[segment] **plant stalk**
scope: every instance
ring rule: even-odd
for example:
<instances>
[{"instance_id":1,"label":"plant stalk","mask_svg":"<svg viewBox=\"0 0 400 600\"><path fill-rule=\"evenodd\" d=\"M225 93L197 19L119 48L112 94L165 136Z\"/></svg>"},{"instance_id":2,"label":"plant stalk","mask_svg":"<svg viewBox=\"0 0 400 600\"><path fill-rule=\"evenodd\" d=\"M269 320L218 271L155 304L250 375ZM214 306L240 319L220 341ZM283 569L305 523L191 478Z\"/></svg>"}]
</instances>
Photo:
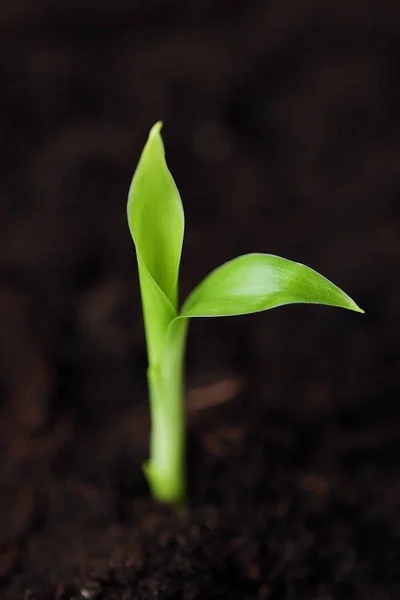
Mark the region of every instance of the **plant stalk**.
<instances>
[{"instance_id":1,"label":"plant stalk","mask_svg":"<svg viewBox=\"0 0 400 600\"><path fill-rule=\"evenodd\" d=\"M166 337L165 349L161 363L154 366L150 365L147 374L150 399L151 422L150 445L150 456L144 465L144 471L148 481L152 495L157 501L180 507L185 506L187 497L185 456L186 442L186 425L184 399L184 380L183 369L185 353L187 326L187 319L175 319L171 324Z\"/></svg>"}]
</instances>

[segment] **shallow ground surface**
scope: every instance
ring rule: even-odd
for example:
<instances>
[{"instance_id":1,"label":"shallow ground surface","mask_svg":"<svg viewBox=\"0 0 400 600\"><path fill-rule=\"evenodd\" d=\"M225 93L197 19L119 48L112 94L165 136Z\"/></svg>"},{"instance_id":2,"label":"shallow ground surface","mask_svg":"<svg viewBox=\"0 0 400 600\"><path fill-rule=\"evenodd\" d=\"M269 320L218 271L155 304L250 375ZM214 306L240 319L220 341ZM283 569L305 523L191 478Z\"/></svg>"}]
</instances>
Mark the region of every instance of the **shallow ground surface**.
<instances>
[{"instance_id":1,"label":"shallow ground surface","mask_svg":"<svg viewBox=\"0 0 400 600\"><path fill-rule=\"evenodd\" d=\"M123 0L106 3L23 0L1 2L0 129L3 142L0 157L0 596L6 600L145 599L391 600L400 597L400 482L399 325L400 279L399 174L400 10L397 2L365 3L363 10L335 1L316 9L313 2L204 2L134 3ZM150 124L163 117L169 161L184 198L187 226L182 274L182 296L213 267L240 253L262 250L311 264L345 288L367 312L364 316L323 308L291 307L252 317L194 322L190 329L187 372L191 509L180 516L151 502L139 465L147 455L148 421L145 378L146 361L134 256L125 221L126 190Z\"/></svg>"},{"instance_id":2,"label":"shallow ground surface","mask_svg":"<svg viewBox=\"0 0 400 600\"><path fill-rule=\"evenodd\" d=\"M106 446L117 447L126 433L126 423L91 437L84 434L74 438L74 449L59 456L51 478L46 478L20 539L4 551L2 560L9 563L4 575L9 583L3 597L48 599L57 598L322 598L397 598L399 591L398 567L400 556L398 520L399 501L398 458L399 443L392 424L373 406L366 407L361 420L358 413L328 413L304 421L284 412L259 411L257 397L246 397L214 410L191 431L190 443L192 504L187 514L177 515L154 505L147 497L134 455L113 456L107 451L108 465L96 476ZM19 511L28 511L29 486L20 489Z\"/></svg>"}]
</instances>

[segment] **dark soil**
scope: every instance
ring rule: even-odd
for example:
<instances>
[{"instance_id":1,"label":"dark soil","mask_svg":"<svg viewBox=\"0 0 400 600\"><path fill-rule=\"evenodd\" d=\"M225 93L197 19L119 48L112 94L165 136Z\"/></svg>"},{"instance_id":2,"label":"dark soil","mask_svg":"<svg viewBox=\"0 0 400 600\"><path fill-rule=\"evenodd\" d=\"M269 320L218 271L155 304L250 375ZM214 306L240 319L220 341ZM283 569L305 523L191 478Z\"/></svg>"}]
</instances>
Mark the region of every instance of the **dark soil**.
<instances>
[{"instance_id":1,"label":"dark soil","mask_svg":"<svg viewBox=\"0 0 400 600\"><path fill-rule=\"evenodd\" d=\"M395 600L400 597L400 319L400 179L400 3L394 2L221 1L100 1L2 0L0 7L0 443L0 598L6 600L254 599L263 600ZM181 515L152 502L139 465L147 455L149 421L145 378L146 360L134 253L125 222L126 191L149 126L164 118L168 159L184 198L187 226L182 274L182 297L209 269L238 254L250 251L273 252L311 265L345 288L367 312L362 316L328 308L290 307L251 317L193 322L190 329L187 368L189 508Z\"/></svg>"}]
</instances>

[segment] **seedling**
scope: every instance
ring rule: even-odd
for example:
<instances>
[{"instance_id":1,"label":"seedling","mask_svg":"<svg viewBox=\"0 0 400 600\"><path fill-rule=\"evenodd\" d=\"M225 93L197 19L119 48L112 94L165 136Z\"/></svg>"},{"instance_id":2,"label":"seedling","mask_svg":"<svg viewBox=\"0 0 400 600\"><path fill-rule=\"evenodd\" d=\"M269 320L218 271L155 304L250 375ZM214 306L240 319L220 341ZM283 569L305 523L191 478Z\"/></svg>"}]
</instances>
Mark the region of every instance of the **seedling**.
<instances>
[{"instance_id":1,"label":"seedling","mask_svg":"<svg viewBox=\"0 0 400 600\"><path fill-rule=\"evenodd\" d=\"M135 172L129 192L127 211L129 227L136 249L148 358L147 374L150 402L151 422L150 457L143 466L153 497L158 501L178 506L186 504L185 450L185 425L183 381L183 366L189 317L210 317L240 315L258 312L291 303L306 303L336 306L363 313L353 300L334 284L307 266L273 255L257 253L244 255L229 261L210 273L191 293L180 308L178 304L178 278L184 232L184 213L180 195L166 163L161 133L162 123L157 123L152 128Z\"/></svg>"}]
</instances>

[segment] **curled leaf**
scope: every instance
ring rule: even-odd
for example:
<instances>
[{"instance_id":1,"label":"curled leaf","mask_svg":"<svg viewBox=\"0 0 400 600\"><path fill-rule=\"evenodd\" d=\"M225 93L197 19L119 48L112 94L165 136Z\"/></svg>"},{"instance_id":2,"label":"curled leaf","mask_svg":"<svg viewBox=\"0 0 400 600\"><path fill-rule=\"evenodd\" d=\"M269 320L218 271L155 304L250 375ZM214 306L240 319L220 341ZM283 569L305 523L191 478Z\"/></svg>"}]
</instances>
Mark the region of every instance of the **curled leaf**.
<instances>
[{"instance_id":1,"label":"curled leaf","mask_svg":"<svg viewBox=\"0 0 400 600\"><path fill-rule=\"evenodd\" d=\"M160 122L153 126L150 133L134 175L129 192L127 210L129 227L136 247L137 252L140 256L146 269L173 306L176 309L178 290L178 278L184 232L184 214L180 195L173 178L166 164L164 148L160 133L162 125Z\"/></svg>"},{"instance_id":2,"label":"curled leaf","mask_svg":"<svg viewBox=\"0 0 400 600\"><path fill-rule=\"evenodd\" d=\"M178 279L184 231L184 214L181 199L175 183L166 163L163 142L160 134L162 123L157 123L151 130L132 180L128 197L127 212L129 228L136 248L141 293L149 360L150 365L158 364L161 359L169 323L177 315Z\"/></svg>"}]
</instances>

